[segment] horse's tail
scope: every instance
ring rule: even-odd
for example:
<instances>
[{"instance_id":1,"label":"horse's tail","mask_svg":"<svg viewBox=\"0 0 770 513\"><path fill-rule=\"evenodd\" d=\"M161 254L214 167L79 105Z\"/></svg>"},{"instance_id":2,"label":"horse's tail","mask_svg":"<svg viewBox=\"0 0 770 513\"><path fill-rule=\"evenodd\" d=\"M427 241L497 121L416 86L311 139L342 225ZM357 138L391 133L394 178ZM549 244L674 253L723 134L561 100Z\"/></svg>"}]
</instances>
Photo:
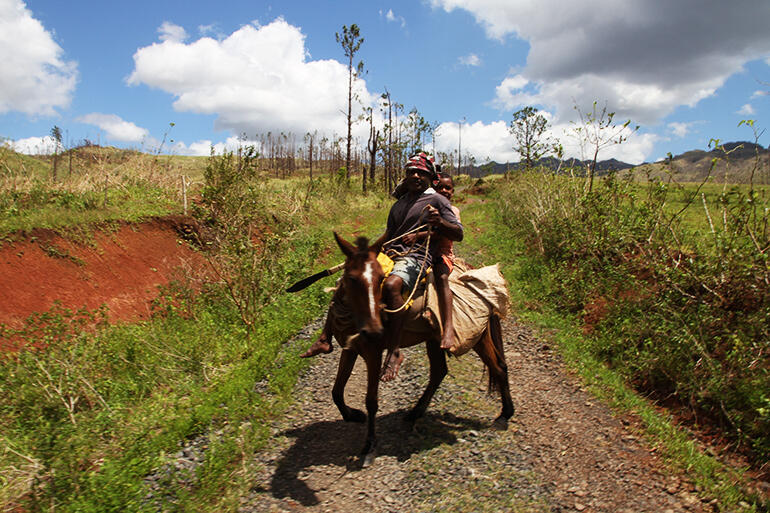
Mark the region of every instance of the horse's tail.
<instances>
[{"instance_id":1,"label":"horse's tail","mask_svg":"<svg viewBox=\"0 0 770 513\"><path fill-rule=\"evenodd\" d=\"M491 347L493 350L495 358L502 369L507 371L507 366L504 353L502 331L499 314L492 314L489 318L487 329L485 335L491 339ZM488 369L488 393L493 393L500 390L498 381L495 377L491 369Z\"/></svg>"}]
</instances>

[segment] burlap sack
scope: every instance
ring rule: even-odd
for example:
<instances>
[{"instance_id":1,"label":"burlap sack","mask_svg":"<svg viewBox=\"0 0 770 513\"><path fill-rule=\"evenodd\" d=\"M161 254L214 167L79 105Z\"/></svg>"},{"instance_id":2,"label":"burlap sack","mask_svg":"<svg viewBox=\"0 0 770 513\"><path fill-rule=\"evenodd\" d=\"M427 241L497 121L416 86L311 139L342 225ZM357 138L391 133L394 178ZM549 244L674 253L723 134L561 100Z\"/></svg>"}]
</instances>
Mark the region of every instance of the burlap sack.
<instances>
[{"instance_id":1,"label":"burlap sack","mask_svg":"<svg viewBox=\"0 0 770 513\"><path fill-rule=\"evenodd\" d=\"M467 352L476 344L488 325L488 319L493 313L503 317L507 316L509 300L507 286L497 264L477 269L467 269L459 264L450 275L450 286L453 296L454 346L451 351L454 355L459 356ZM443 332L437 294L431 280L426 293L417 298L412 306L404 329L420 332L426 322L439 333ZM420 324L420 316L424 322Z\"/></svg>"}]
</instances>

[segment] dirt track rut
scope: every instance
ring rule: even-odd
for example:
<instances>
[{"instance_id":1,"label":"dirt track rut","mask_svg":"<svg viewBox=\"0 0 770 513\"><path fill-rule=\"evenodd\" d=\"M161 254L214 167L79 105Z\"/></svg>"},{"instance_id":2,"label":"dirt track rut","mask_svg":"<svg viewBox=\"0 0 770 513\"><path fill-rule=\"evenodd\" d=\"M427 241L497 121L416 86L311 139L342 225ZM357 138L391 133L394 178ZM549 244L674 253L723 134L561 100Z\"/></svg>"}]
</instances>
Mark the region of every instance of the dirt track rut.
<instances>
[{"instance_id":1,"label":"dirt track rut","mask_svg":"<svg viewBox=\"0 0 770 513\"><path fill-rule=\"evenodd\" d=\"M321 511L420 512L424 511L651 512L713 511L716 505L700 498L692 485L666 468L634 430L635 419L614 417L610 410L590 395L568 371L549 343L512 319L503 322L506 355L516 412L507 432L494 431L489 427L500 409L499 397L486 395L482 363L473 353L449 361L450 371L425 416L409 431L402 419L427 383L427 359L422 346L409 349L398 380L382 386L378 420L379 454L373 466L362 469L357 455L363 444L366 426L343 422L330 397L339 351L317 357L296 387L297 404L287 416L274 423L272 444L247 464L254 483L249 494L241 498L239 512ZM347 403L363 409L366 370L359 358L347 390Z\"/></svg>"}]
</instances>

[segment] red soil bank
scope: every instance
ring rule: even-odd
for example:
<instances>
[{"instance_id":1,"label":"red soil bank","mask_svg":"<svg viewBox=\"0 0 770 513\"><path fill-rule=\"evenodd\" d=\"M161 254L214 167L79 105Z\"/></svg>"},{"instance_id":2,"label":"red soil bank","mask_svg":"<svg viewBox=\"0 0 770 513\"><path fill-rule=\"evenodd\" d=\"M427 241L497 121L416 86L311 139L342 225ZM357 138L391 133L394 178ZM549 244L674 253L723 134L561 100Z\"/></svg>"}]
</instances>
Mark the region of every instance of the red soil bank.
<instances>
[{"instance_id":1,"label":"red soil bank","mask_svg":"<svg viewBox=\"0 0 770 513\"><path fill-rule=\"evenodd\" d=\"M5 242L0 249L0 324L19 326L31 313L47 311L57 299L67 308L76 309L83 307L94 309L103 304L108 305L110 321L134 321L149 317L151 301L158 296L158 285L165 284L182 273L195 276L204 266L204 259L181 239L185 232L190 232L196 224L191 219L174 216L136 224L124 224L115 231L96 231L87 245L68 240L49 230L36 230L21 237L15 242Z\"/></svg>"}]
</instances>

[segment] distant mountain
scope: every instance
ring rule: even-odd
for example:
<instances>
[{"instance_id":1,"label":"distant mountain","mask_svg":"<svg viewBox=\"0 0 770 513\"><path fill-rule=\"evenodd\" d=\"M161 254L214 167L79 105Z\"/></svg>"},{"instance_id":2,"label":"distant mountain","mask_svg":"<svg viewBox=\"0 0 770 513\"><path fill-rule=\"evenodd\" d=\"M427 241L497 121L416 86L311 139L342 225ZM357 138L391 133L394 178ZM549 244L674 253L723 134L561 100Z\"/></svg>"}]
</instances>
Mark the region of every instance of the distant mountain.
<instances>
[{"instance_id":1,"label":"distant mountain","mask_svg":"<svg viewBox=\"0 0 770 513\"><path fill-rule=\"evenodd\" d=\"M748 183L753 173L755 183L770 183L770 150L751 142L741 141L725 143L709 151L692 150L662 161L651 163L644 163L637 166L614 159L602 160L597 163L597 176L605 175L610 171L620 171L631 170L638 179L644 179L648 176L660 179L668 178L669 174L673 173L674 179L683 182L694 182L701 181L710 173L712 181L723 182L727 176L727 181L731 183ZM525 166L521 163L501 163L492 162L474 167L468 172L473 178L491 174L501 174L511 171L517 171ZM589 160L569 159L561 161L551 156L539 160L536 166L552 170L573 168L586 170L590 164ZM717 160L712 169L713 159Z\"/></svg>"},{"instance_id":2,"label":"distant mountain","mask_svg":"<svg viewBox=\"0 0 770 513\"><path fill-rule=\"evenodd\" d=\"M708 175L713 182L746 183L753 179L754 183L761 184L770 183L770 150L752 142L740 141L726 143L709 151L697 150L692 150L668 159L649 164L644 164L635 168L634 172L637 177L642 178L648 176L666 180L671 172L675 180L682 182L702 182Z\"/></svg>"},{"instance_id":3,"label":"distant mountain","mask_svg":"<svg viewBox=\"0 0 770 513\"><path fill-rule=\"evenodd\" d=\"M498 163L494 161L483 165L473 166L468 172L464 167L463 172L469 174L473 177L479 177L491 174L503 174L509 171L516 171L524 168L524 164L520 162L514 163ZM553 170L574 168L577 169L587 169L590 164L588 160L583 161L579 159L568 159L560 161L553 157L545 157L540 159L536 163L536 167L544 168ZM620 171L633 168L632 164L626 163L613 158L597 162L597 174L600 175L606 174L610 171Z\"/></svg>"}]
</instances>

